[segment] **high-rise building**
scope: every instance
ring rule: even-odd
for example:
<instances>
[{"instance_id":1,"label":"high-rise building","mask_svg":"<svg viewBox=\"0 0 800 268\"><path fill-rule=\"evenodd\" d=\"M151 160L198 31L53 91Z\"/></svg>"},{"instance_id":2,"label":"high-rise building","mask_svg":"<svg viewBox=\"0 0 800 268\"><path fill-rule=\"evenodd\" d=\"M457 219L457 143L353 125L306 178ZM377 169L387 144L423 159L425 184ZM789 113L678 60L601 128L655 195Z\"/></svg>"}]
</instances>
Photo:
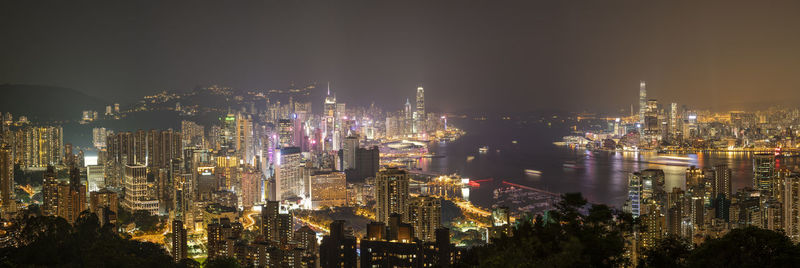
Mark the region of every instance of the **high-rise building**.
<instances>
[{"instance_id":1,"label":"high-rise building","mask_svg":"<svg viewBox=\"0 0 800 268\"><path fill-rule=\"evenodd\" d=\"M290 147L294 145L293 136L294 138L293 125L292 120L286 119L279 119L277 123L278 127L278 131L279 145L282 148Z\"/></svg>"},{"instance_id":2,"label":"high-rise building","mask_svg":"<svg viewBox=\"0 0 800 268\"><path fill-rule=\"evenodd\" d=\"M49 165L59 165L64 163L65 155L65 146L63 143L63 131L61 127L27 127L16 132L15 143L14 145L16 154L15 161L25 167L45 167Z\"/></svg>"},{"instance_id":3,"label":"high-rise building","mask_svg":"<svg viewBox=\"0 0 800 268\"><path fill-rule=\"evenodd\" d=\"M397 168L387 168L377 174L375 181L375 187L376 211L377 221L387 223L390 215L395 213L403 215L408 211L409 187L409 176L407 171Z\"/></svg>"},{"instance_id":4,"label":"high-rise building","mask_svg":"<svg viewBox=\"0 0 800 268\"><path fill-rule=\"evenodd\" d=\"M356 136L349 136L344 139L342 147L342 170L355 169L357 166L357 151L359 148L359 138Z\"/></svg>"},{"instance_id":5,"label":"high-rise building","mask_svg":"<svg viewBox=\"0 0 800 268\"><path fill-rule=\"evenodd\" d=\"M43 176L42 191L43 200L42 205L42 211L43 215L48 216L56 216L58 207L58 188L59 183L57 179L55 170L53 166L48 166Z\"/></svg>"},{"instance_id":6,"label":"high-rise building","mask_svg":"<svg viewBox=\"0 0 800 268\"><path fill-rule=\"evenodd\" d=\"M101 225L109 224L115 224L118 213L118 206L119 202L117 193L106 189L100 189L102 190L90 192L89 210L97 215Z\"/></svg>"},{"instance_id":7,"label":"high-rise building","mask_svg":"<svg viewBox=\"0 0 800 268\"><path fill-rule=\"evenodd\" d=\"M647 112L647 98L646 85L645 81L640 81L639 100L639 122L643 124L645 120L645 116Z\"/></svg>"},{"instance_id":8,"label":"high-rise building","mask_svg":"<svg viewBox=\"0 0 800 268\"><path fill-rule=\"evenodd\" d=\"M70 170L70 176L69 183L60 183L58 187L58 196L57 215L65 219L70 223L74 224L80 216L80 213L87 209L86 196L86 186L80 183L80 173L77 167Z\"/></svg>"},{"instance_id":9,"label":"high-rise building","mask_svg":"<svg viewBox=\"0 0 800 268\"><path fill-rule=\"evenodd\" d=\"M785 178L784 194L783 195L783 215L784 223L783 225L786 235L794 241L800 240L800 174L791 174Z\"/></svg>"},{"instance_id":10,"label":"high-rise building","mask_svg":"<svg viewBox=\"0 0 800 268\"><path fill-rule=\"evenodd\" d=\"M280 149L275 166L276 196L275 200L280 201L293 196L305 196L306 180L305 181L307 171L302 165L301 160L303 158L299 147L288 147Z\"/></svg>"},{"instance_id":11,"label":"high-rise building","mask_svg":"<svg viewBox=\"0 0 800 268\"><path fill-rule=\"evenodd\" d=\"M768 154L755 154L753 157L753 169L754 175L753 180L753 187L756 189L766 193L767 194L772 194L773 188L773 181L775 177L775 155L766 153Z\"/></svg>"},{"instance_id":12,"label":"high-rise building","mask_svg":"<svg viewBox=\"0 0 800 268\"><path fill-rule=\"evenodd\" d=\"M178 262L183 259L187 258L187 231L184 227L182 220L172 220L172 238L171 236L172 243L171 254L172 252L173 260L174 262Z\"/></svg>"},{"instance_id":13,"label":"high-rise building","mask_svg":"<svg viewBox=\"0 0 800 268\"><path fill-rule=\"evenodd\" d=\"M183 120L181 123L181 131L182 147L198 147L202 148L205 147L205 131L204 127L194 122L190 121Z\"/></svg>"},{"instance_id":14,"label":"high-rise building","mask_svg":"<svg viewBox=\"0 0 800 268\"><path fill-rule=\"evenodd\" d=\"M159 209L159 201L148 194L147 167L142 165L126 165L125 169L123 186L124 198L122 203L123 207L132 213L137 210L144 210L149 212L154 215L158 213Z\"/></svg>"},{"instance_id":15,"label":"high-rise building","mask_svg":"<svg viewBox=\"0 0 800 268\"><path fill-rule=\"evenodd\" d=\"M340 172L317 172L311 176L311 205L314 210L324 206L329 207L343 206L346 204L347 194L347 184L345 174Z\"/></svg>"},{"instance_id":16,"label":"high-rise building","mask_svg":"<svg viewBox=\"0 0 800 268\"><path fill-rule=\"evenodd\" d=\"M251 207L262 202L262 197L263 191L261 186L263 181L261 172L256 170L257 171L249 171L245 172L242 176L241 183L241 195L242 205L247 208Z\"/></svg>"},{"instance_id":17,"label":"high-rise building","mask_svg":"<svg viewBox=\"0 0 800 268\"><path fill-rule=\"evenodd\" d=\"M278 218L280 207L280 202L276 201L267 201L263 207L262 205L261 216L261 228L260 226L261 233L267 241L272 241L277 240Z\"/></svg>"},{"instance_id":18,"label":"high-rise building","mask_svg":"<svg viewBox=\"0 0 800 268\"><path fill-rule=\"evenodd\" d=\"M415 237L425 242L431 242L435 241L435 232L437 229L442 227L441 220L441 200L437 198L429 196L420 196L411 199L409 203L408 220L413 226L414 228Z\"/></svg>"},{"instance_id":19,"label":"high-rise building","mask_svg":"<svg viewBox=\"0 0 800 268\"><path fill-rule=\"evenodd\" d=\"M304 257L310 257L316 260L316 259L319 254L319 246L317 243L316 232L307 226L303 226L294 232L294 240L297 242L299 247L303 249L304 253L303 252Z\"/></svg>"},{"instance_id":20,"label":"high-rise building","mask_svg":"<svg viewBox=\"0 0 800 268\"><path fill-rule=\"evenodd\" d=\"M95 148L100 149L104 149L106 146L106 141L107 133L106 129L101 127L102 128L93 128L93 144Z\"/></svg>"},{"instance_id":21,"label":"high-rise building","mask_svg":"<svg viewBox=\"0 0 800 268\"><path fill-rule=\"evenodd\" d=\"M345 233L345 221L341 220L334 220L330 225L330 230L329 235L324 236L320 245L320 267L357 267L358 264L356 246L356 238Z\"/></svg>"},{"instance_id":22,"label":"high-rise building","mask_svg":"<svg viewBox=\"0 0 800 268\"><path fill-rule=\"evenodd\" d=\"M14 190L14 161L11 147L3 142L0 146L0 202L2 202L2 217L7 218L16 212L16 202L13 198Z\"/></svg>"},{"instance_id":23,"label":"high-rise building","mask_svg":"<svg viewBox=\"0 0 800 268\"><path fill-rule=\"evenodd\" d=\"M724 165L718 165L714 167L714 175L712 185L712 198L716 199L720 197L720 196L724 196L727 200L731 199L732 190L731 181L732 180L731 176L732 172L731 169Z\"/></svg>"}]
</instances>

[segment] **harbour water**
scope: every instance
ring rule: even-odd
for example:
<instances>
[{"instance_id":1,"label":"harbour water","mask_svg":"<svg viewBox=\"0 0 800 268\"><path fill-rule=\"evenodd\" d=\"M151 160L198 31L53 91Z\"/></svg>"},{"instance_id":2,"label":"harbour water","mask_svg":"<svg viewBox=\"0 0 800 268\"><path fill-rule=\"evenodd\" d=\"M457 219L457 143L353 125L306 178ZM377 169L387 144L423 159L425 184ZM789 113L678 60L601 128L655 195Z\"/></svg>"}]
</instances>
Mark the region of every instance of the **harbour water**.
<instances>
[{"instance_id":1,"label":"harbour water","mask_svg":"<svg viewBox=\"0 0 800 268\"><path fill-rule=\"evenodd\" d=\"M700 168L724 164L732 169L732 189L752 186L752 159L749 153L704 153L672 156L654 153L614 152L595 152L554 145L553 141L560 141L561 137L570 134L568 129L552 127L539 123L526 124L510 120L487 120L483 121L465 120L451 121L468 133L461 138L453 142L433 144L429 149L437 154L447 156L443 158L426 158L419 160L418 167L427 172L454 173L477 180L492 180L481 182L479 187L471 189L469 199L478 206L489 207L493 201L493 190L506 185L505 181L557 193L580 192L591 202L621 207L626 198L628 174L648 168L663 169L666 176L665 188L684 187L686 167L693 166ZM785 167L793 167L799 164L795 158L782 158L778 164ZM479 152L479 147L488 147L485 153Z\"/></svg>"}]
</instances>

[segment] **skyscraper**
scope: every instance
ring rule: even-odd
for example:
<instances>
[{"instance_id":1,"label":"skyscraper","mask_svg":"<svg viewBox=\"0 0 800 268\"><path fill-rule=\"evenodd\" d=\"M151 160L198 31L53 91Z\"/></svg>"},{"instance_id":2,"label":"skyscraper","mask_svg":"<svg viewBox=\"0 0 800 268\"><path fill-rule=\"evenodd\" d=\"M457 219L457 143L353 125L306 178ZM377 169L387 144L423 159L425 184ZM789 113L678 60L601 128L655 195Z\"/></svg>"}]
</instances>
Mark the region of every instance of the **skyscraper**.
<instances>
[{"instance_id":1,"label":"skyscraper","mask_svg":"<svg viewBox=\"0 0 800 268\"><path fill-rule=\"evenodd\" d=\"M391 214L395 213L403 215L407 214L409 194L409 176L407 171L397 168L387 168L377 174L375 181L375 187L376 211L377 221L387 223Z\"/></svg>"},{"instance_id":2,"label":"skyscraper","mask_svg":"<svg viewBox=\"0 0 800 268\"><path fill-rule=\"evenodd\" d=\"M80 215L81 212L87 209L86 196L86 186L80 183L80 174L78 168L72 168L70 171L70 178L69 183L61 183L58 187L58 200L57 215L65 219L70 223L74 224Z\"/></svg>"},{"instance_id":3,"label":"skyscraper","mask_svg":"<svg viewBox=\"0 0 800 268\"><path fill-rule=\"evenodd\" d=\"M345 221L341 220L334 220L330 225L330 230L329 235L324 236L320 245L320 267L357 267L358 263L357 261L356 238L345 233L345 229L344 227Z\"/></svg>"},{"instance_id":4,"label":"skyscraper","mask_svg":"<svg viewBox=\"0 0 800 268\"><path fill-rule=\"evenodd\" d=\"M172 254L174 262L178 262L183 259L187 258L187 230L185 229L181 220L172 220Z\"/></svg>"},{"instance_id":5,"label":"skyscraper","mask_svg":"<svg viewBox=\"0 0 800 268\"><path fill-rule=\"evenodd\" d=\"M300 149L297 147L286 147L281 149L275 167L276 196L275 200L278 201L294 196L302 196L306 194L305 189L305 168L301 166L302 155Z\"/></svg>"},{"instance_id":6,"label":"skyscraper","mask_svg":"<svg viewBox=\"0 0 800 268\"><path fill-rule=\"evenodd\" d=\"M712 183L712 198L716 199L723 195L727 200L730 200L732 191L731 180L731 169L724 165L718 165L714 167L714 179Z\"/></svg>"},{"instance_id":7,"label":"skyscraper","mask_svg":"<svg viewBox=\"0 0 800 268\"><path fill-rule=\"evenodd\" d=\"M783 208L784 230L787 236L796 242L800 239L800 175L796 174L792 174L786 177L784 191Z\"/></svg>"},{"instance_id":8,"label":"skyscraper","mask_svg":"<svg viewBox=\"0 0 800 268\"><path fill-rule=\"evenodd\" d=\"M2 203L2 217L6 218L10 215L16 212L16 202L13 198L14 180L14 173L13 169L14 165L14 161L11 147L4 143L0 144L0 200Z\"/></svg>"},{"instance_id":9,"label":"skyscraper","mask_svg":"<svg viewBox=\"0 0 800 268\"><path fill-rule=\"evenodd\" d=\"M422 86L417 87L416 96L416 103L415 120L418 122L423 122L426 120L426 116L424 98L424 90Z\"/></svg>"},{"instance_id":10,"label":"skyscraper","mask_svg":"<svg viewBox=\"0 0 800 268\"><path fill-rule=\"evenodd\" d=\"M645 116L647 112L647 100L646 85L645 81L640 81L639 102L639 122L643 124L645 120Z\"/></svg>"},{"instance_id":11,"label":"skyscraper","mask_svg":"<svg viewBox=\"0 0 800 268\"><path fill-rule=\"evenodd\" d=\"M773 179L775 175L775 156L771 154L766 153L764 154L755 154L753 158L753 169L754 175L753 180L753 188L761 191L767 194L771 194L773 189Z\"/></svg>"},{"instance_id":12,"label":"skyscraper","mask_svg":"<svg viewBox=\"0 0 800 268\"><path fill-rule=\"evenodd\" d=\"M431 242L435 241L435 233L436 229L441 228L441 200L437 198L428 196L420 196L411 199L409 203L408 221L413 225L415 237L425 242Z\"/></svg>"},{"instance_id":13,"label":"skyscraper","mask_svg":"<svg viewBox=\"0 0 800 268\"><path fill-rule=\"evenodd\" d=\"M42 191L43 200L42 205L42 209L43 215L48 216L53 216L57 215L58 199L58 187L59 183L57 179L55 170L53 166L48 166L46 171L43 176Z\"/></svg>"},{"instance_id":14,"label":"skyscraper","mask_svg":"<svg viewBox=\"0 0 800 268\"><path fill-rule=\"evenodd\" d=\"M128 209L132 213L137 210L145 210L154 215L159 212L159 201L151 198L148 194L147 175L147 167L142 165L131 166L126 164L123 184L124 196L122 204L124 208Z\"/></svg>"}]
</instances>

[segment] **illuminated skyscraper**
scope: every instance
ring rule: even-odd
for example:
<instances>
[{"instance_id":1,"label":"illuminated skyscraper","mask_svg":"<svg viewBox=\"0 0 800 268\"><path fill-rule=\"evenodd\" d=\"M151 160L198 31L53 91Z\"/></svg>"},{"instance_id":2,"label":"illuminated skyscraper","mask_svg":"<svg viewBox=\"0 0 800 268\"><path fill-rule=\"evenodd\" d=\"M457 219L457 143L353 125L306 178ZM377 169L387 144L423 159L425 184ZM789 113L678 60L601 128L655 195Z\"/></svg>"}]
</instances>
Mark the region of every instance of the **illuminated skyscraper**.
<instances>
[{"instance_id":1,"label":"illuminated skyscraper","mask_svg":"<svg viewBox=\"0 0 800 268\"><path fill-rule=\"evenodd\" d=\"M775 176L775 156L767 153L768 154L758 154L754 155L753 160L753 169L754 175L753 180L753 185L754 189L760 190L767 194L771 194L773 189L773 180Z\"/></svg>"},{"instance_id":2,"label":"illuminated skyscraper","mask_svg":"<svg viewBox=\"0 0 800 268\"><path fill-rule=\"evenodd\" d=\"M80 183L80 174L78 168L72 168L70 171L70 178L69 183L61 183L58 187L58 200L57 215L67 220L69 223L74 224L79 217L81 212L87 209L86 194L86 186Z\"/></svg>"},{"instance_id":3,"label":"illuminated skyscraper","mask_svg":"<svg viewBox=\"0 0 800 268\"><path fill-rule=\"evenodd\" d=\"M786 177L783 198L784 196L783 205L784 230L787 236L796 242L796 241L800 240L800 175L796 174L792 174Z\"/></svg>"},{"instance_id":4,"label":"illuminated skyscraper","mask_svg":"<svg viewBox=\"0 0 800 268\"><path fill-rule=\"evenodd\" d=\"M426 121L426 116L424 98L424 90L422 86L418 86L416 93L416 110L414 114L415 124L417 124L417 132L424 132L425 128L424 126Z\"/></svg>"},{"instance_id":5,"label":"illuminated skyscraper","mask_svg":"<svg viewBox=\"0 0 800 268\"><path fill-rule=\"evenodd\" d=\"M55 170L53 166L48 166L46 171L43 176L42 191L43 200L42 205L42 209L43 215L48 216L53 216L57 215L58 199L58 187L59 183L57 179Z\"/></svg>"},{"instance_id":6,"label":"illuminated skyscraper","mask_svg":"<svg viewBox=\"0 0 800 268\"><path fill-rule=\"evenodd\" d=\"M13 169L14 165L13 156L11 147L4 143L0 144L0 200L2 203L2 217L6 218L16 212L16 202L13 198L14 180L14 173Z\"/></svg>"},{"instance_id":7,"label":"illuminated skyscraper","mask_svg":"<svg viewBox=\"0 0 800 268\"><path fill-rule=\"evenodd\" d=\"M639 122L643 124L645 120L645 116L647 112L647 100L646 85L645 81L640 81L639 102Z\"/></svg>"},{"instance_id":8,"label":"illuminated skyscraper","mask_svg":"<svg viewBox=\"0 0 800 268\"><path fill-rule=\"evenodd\" d=\"M122 204L128 211L145 210L154 215L158 213L159 205L159 201L151 198L148 194L147 171L146 173L147 167L142 165L132 166L126 164L123 183L124 197Z\"/></svg>"},{"instance_id":9,"label":"illuminated skyscraper","mask_svg":"<svg viewBox=\"0 0 800 268\"><path fill-rule=\"evenodd\" d=\"M187 258L187 231L184 227L182 220L172 220L172 254L174 262L178 262L183 259Z\"/></svg>"},{"instance_id":10,"label":"illuminated skyscraper","mask_svg":"<svg viewBox=\"0 0 800 268\"><path fill-rule=\"evenodd\" d=\"M389 216L395 213L403 215L407 214L409 194L409 176L406 171L398 168L388 168L377 174L374 187L375 191L376 207L376 220L380 222L388 223Z\"/></svg>"},{"instance_id":11,"label":"illuminated skyscraper","mask_svg":"<svg viewBox=\"0 0 800 268\"><path fill-rule=\"evenodd\" d=\"M428 196L420 196L412 199L409 203L408 221L414 226L414 233L416 238L426 242L432 242L436 239L435 234L436 230L442 227L441 220L441 200L437 198Z\"/></svg>"},{"instance_id":12,"label":"illuminated skyscraper","mask_svg":"<svg viewBox=\"0 0 800 268\"><path fill-rule=\"evenodd\" d=\"M280 149L275 166L276 199L274 200L280 201L290 197L297 196L299 197L305 195L306 183L306 170L301 164L302 157L300 149L296 147L287 147Z\"/></svg>"}]
</instances>

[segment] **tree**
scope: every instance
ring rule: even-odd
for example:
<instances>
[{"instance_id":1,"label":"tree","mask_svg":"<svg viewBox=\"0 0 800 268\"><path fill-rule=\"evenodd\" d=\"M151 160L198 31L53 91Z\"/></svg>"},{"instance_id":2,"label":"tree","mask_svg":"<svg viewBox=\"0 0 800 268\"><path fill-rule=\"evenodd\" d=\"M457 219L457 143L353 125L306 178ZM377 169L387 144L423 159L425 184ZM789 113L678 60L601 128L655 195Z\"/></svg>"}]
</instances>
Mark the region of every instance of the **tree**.
<instances>
[{"instance_id":1,"label":"tree","mask_svg":"<svg viewBox=\"0 0 800 268\"><path fill-rule=\"evenodd\" d=\"M659 240L654 247L644 250L643 254L644 256L639 263L639 267L686 267L686 261L692 252L691 244L687 240L680 237L671 235Z\"/></svg>"},{"instance_id":2,"label":"tree","mask_svg":"<svg viewBox=\"0 0 800 268\"><path fill-rule=\"evenodd\" d=\"M587 202L580 193L563 194L555 210L546 213L547 217L538 216L533 223L525 221L517 226L510 237L504 236L492 241L489 245L472 248L466 253L463 262L458 266L475 267L614 267L623 265L627 261L621 256L624 252L624 241L622 233L630 224L619 221L630 218L603 205L591 205L586 213L581 212L586 210Z\"/></svg>"},{"instance_id":3,"label":"tree","mask_svg":"<svg viewBox=\"0 0 800 268\"><path fill-rule=\"evenodd\" d=\"M221 258L207 259L205 262L203 267L208 268L239 268L240 266L238 262L235 258L225 257L219 257Z\"/></svg>"},{"instance_id":4,"label":"tree","mask_svg":"<svg viewBox=\"0 0 800 268\"><path fill-rule=\"evenodd\" d=\"M740 229L734 229L721 238L707 241L694 250L688 260L689 267L793 267L800 263L800 250L797 245L794 245L784 233L752 227Z\"/></svg>"},{"instance_id":5,"label":"tree","mask_svg":"<svg viewBox=\"0 0 800 268\"><path fill-rule=\"evenodd\" d=\"M152 215L147 211L143 210L136 210L131 217L133 221L136 225L141 231L148 232L156 230L159 222L158 216Z\"/></svg>"}]
</instances>

